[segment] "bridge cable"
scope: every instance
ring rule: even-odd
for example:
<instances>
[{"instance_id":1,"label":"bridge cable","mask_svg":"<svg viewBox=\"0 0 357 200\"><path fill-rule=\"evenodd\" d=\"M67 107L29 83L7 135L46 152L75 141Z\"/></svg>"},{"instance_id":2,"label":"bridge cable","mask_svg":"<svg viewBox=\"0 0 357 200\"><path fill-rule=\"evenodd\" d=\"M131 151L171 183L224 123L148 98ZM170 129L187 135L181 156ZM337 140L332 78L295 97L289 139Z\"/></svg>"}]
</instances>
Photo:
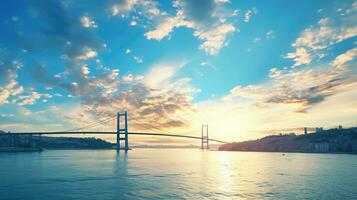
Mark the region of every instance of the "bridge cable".
<instances>
[{"instance_id":1,"label":"bridge cable","mask_svg":"<svg viewBox=\"0 0 357 200\"><path fill-rule=\"evenodd\" d=\"M115 115L114 117L110 117L103 120L101 120L97 122L95 122L85 126L77 128L64 131L62 132L71 132L80 130L88 128L91 128L103 125L105 123L117 117Z\"/></svg>"},{"instance_id":2,"label":"bridge cable","mask_svg":"<svg viewBox=\"0 0 357 200\"><path fill-rule=\"evenodd\" d=\"M186 134L195 132L200 130L201 129L197 129L186 132L176 133L168 131L163 130L158 128L152 128L148 127L146 125L140 124L142 125L136 125L145 129L149 129L150 130L155 132L153 133L157 133L157 130L159 130L160 131L159 133L167 134L180 135L186 135ZM157 129L156 130L155 130L153 129Z\"/></svg>"}]
</instances>

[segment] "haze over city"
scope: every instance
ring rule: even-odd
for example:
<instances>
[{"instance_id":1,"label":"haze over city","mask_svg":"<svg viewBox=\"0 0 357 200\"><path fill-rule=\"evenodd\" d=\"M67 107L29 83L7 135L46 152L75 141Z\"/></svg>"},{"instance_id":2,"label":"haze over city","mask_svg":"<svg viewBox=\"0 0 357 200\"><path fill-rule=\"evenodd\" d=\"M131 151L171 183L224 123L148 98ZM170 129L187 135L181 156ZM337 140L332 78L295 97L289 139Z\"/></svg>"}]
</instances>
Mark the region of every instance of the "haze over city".
<instances>
[{"instance_id":1,"label":"haze over city","mask_svg":"<svg viewBox=\"0 0 357 200\"><path fill-rule=\"evenodd\" d=\"M205 1L156 1L152 0L100 1L24 1L16 0L0 5L0 129L7 131L52 131L69 130L85 126L97 121L106 121L105 125L88 129L115 131L115 120L107 120L119 111L128 111L130 130L147 130L199 135L202 124L209 124L210 137L233 141L241 141L263 137L274 132L293 132L302 133L304 127L323 127L332 128L341 125L348 127L357 125L357 70L356 65L357 1L290 1L276 0L269 3L262 1L209 0Z\"/></svg>"}]
</instances>

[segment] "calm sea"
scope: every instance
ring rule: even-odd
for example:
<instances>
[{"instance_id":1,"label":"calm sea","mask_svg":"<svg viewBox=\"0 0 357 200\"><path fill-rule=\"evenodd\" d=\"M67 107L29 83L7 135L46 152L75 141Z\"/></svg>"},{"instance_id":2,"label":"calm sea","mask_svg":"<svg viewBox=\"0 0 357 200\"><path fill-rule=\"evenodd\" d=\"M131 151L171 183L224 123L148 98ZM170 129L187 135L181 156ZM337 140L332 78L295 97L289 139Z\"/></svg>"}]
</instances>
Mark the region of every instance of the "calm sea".
<instances>
[{"instance_id":1,"label":"calm sea","mask_svg":"<svg viewBox=\"0 0 357 200\"><path fill-rule=\"evenodd\" d=\"M118 154L111 150L50 150L39 153L20 153L0 154L0 199L24 199L28 200L51 199L91 199L95 200L114 199L271 199L357 199L357 155L281 153L229 152L205 151L190 149L134 149L126 154L122 152Z\"/></svg>"}]
</instances>

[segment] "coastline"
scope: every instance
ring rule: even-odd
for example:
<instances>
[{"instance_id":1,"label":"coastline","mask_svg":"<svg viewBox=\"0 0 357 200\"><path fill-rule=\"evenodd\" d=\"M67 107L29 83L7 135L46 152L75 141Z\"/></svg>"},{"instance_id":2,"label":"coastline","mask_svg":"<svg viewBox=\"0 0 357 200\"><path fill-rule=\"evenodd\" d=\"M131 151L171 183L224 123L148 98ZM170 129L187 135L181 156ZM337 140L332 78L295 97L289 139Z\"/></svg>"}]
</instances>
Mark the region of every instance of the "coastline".
<instances>
[{"instance_id":1,"label":"coastline","mask_svg":"<svg viewBox=\"0 0 357 200\"><path fill-rule=\"evenodd\" d=\"M214 150L212 151L229 152L253 152L270 153L283 153L281 154L290 153L294 153L311 154L334 154L334 155L338 154L353 155L357 155L357 153L355 152L317 152L299 151L263 151L245 150Z\"/></svg>"},{"instance_id":2,"label":"coastline","mask_svg":"<svg viewBox=\"0 0 357 200\"><path fill-rule=\"evenodd\" d=\"M9 153L26 152L41 152L45 149L42 148L30 147L0 147L0 153Z\"/></svg>"}]
</instances>

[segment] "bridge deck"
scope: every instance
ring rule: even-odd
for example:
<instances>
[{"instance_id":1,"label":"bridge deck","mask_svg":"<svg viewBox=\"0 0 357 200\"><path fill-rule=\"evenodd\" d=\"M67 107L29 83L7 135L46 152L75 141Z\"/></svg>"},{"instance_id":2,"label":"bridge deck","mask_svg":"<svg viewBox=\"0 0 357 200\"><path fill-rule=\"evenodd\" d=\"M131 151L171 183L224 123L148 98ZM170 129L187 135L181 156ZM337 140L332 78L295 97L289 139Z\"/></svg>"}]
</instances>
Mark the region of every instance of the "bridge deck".
<instances>
[{"instance_id":1,"label":"bridge deck","mask_svg":"<svg viewBox=\"0 0 357 200\"><path fill-rule=\"evenodd\" d=\"M81 131L77 132L14 132L10 134L17 135L58 135L77 134L93 134L100 135L117 134L117 132L101 131L84 131L80 132ZM140 135L155 136L174 137L184 138L197 139L201 140L202 139L201 137L193 136L181 135L177 134L165 133L159 133L139 132L128 132L129 135ZM221 143L227 143L227 142L219 140L213 139L207 139L210 141ZM4 134L0 134L0 136L3 135L11 135L7 133L2 133Z\"/></svg>"}]
</instances>

